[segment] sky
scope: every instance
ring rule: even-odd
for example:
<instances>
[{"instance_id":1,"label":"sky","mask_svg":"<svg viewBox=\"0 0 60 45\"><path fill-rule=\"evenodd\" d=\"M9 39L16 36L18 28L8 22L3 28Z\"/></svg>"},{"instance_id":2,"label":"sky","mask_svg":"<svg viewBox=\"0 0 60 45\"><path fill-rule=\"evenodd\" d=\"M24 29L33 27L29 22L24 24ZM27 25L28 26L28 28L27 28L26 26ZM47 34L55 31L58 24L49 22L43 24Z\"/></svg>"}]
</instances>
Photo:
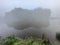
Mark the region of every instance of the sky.
<instances>
[{"instance_id":1,"label":"sky","mask_svg":"<svg viewBox=\"0 0 60 45\"><path fill-rule=\"evenodd\" d=\"M3 15L3 13L11 10L15 8L19 7L27 9L33 9L39 7L43 8L47 8L51 9L52 15L50 16L54 17L58 16L56 17L59 17L60 12L59 14L60 8L59 9L60 5L60 0L0 0L0 15ZM58 15L57 16L57 14L58 14Z\"/></svg>"}]
</instances>

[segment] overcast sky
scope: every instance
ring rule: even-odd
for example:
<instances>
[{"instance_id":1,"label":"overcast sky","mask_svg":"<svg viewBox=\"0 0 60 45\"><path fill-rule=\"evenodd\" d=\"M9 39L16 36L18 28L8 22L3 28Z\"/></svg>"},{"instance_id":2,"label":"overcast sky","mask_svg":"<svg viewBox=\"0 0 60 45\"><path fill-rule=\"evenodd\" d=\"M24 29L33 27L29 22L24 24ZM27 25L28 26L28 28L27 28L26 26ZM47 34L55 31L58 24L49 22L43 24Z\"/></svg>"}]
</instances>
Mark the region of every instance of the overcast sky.
<instances>
[{"instance_id":1,"label":"overcast sky","mask_svg":"<svg viewBox=\"0 0 60 45\"><path fill-rule=\"evenodd\" d=\"M1 14L14 8L19 7L29 9L33 9L38 7L47 8L51 9L53 13L52 15L53 17L57 16L57 13L59 18L60 12L60 0L0 0L0 14Z\"/></svg>"}]
</instances>

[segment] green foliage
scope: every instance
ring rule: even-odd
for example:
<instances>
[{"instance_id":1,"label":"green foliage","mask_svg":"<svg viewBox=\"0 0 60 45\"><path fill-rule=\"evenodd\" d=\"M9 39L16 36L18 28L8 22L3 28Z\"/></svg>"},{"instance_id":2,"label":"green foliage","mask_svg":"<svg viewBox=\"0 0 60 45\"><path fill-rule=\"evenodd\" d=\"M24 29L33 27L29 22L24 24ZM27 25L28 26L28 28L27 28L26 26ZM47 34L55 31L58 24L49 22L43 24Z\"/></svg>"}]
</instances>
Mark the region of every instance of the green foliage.
<instances>
[{"instance_id":1,"label":"green foliage","mask_svg":"<svg viewBox=\"0 0 60 45\"><path fill-rule=\"evenodd\" d=\"M60 40L60 33L56 33L56 38L59 42Z\"/></svg>"},{"instance_id":2,"label":"green foliage","mask_svg":"<svg viewBox=\"0 0 60 45\"><path fill-rule=\"evenodd\" d=\"M48 38L42 38L44 39L40 38L37 38L35 39L31 37L24 39L19 38L13 35L11 36L9 36L2 40L2 41L1 45L51 45Z\"/></svg>"},{"instance_id":3,"label":"green foliage","mask_svg":"<svg viewBox=\"0 0 60 45\"><path fill-rule=\"evenodd\" d=\"M2 40L2 45L13 45L14 42L18 42L20 40L18 39L13 35L11 36L9 36Z\"/></svg>"}]
</instances>

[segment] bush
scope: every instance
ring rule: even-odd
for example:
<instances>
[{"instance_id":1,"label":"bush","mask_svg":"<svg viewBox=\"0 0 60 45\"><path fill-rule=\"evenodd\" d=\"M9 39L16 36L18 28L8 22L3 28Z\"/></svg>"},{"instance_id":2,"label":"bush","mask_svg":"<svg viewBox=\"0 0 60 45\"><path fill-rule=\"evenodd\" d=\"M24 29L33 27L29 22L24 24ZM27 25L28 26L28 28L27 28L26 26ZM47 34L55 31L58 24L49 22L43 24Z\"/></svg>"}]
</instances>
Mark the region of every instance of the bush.
<instances>
[{"instance_id":1,"label":"bush","mask_svg":"<svg viewBox=\"0 0 60 45\"><path fill-rule=\"evenodd\" d=\"M60 40L60 32L56 33L56 38L59 42Z\"/></svg>"},{"instance_id":2,"label":"bush","mask_svg":"<svg viewBox=\"0 0 60 45\"><path fill-rule=\"evenodd\" d=\"M1 45L51 45L49 41L49 39L43 38L45 39L40 38L42 39L38 38L40 39L37 38L35 39L31 37L24 39L19 38L13 35L11 36L9 36L2 40L2 41Z\"/></svg>"}]
</instances>

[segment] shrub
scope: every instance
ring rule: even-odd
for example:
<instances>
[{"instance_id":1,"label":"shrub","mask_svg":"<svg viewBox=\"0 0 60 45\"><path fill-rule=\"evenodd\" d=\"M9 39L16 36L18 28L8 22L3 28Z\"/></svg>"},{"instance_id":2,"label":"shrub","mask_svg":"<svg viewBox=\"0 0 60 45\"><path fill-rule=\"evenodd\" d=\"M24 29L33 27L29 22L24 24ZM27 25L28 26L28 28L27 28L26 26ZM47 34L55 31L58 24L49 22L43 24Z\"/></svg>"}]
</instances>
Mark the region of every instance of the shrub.
<instances>
[{"instance_id":1,"label":"shrub","mask_svg":"<svg viewBox=\"0 0 60 45\"><path fill-rule=\"evenodd\" d=\"M60 40L60 33L58 33L60 32L56 33L56 38L59 42Z\"/></svg>"},{"instance_id":2,"label":"shrub","mask_svg":"<svg viewBox=\"0 0 60 45\"><path fill-rule=\"evenodd\" d=\"M2 40L2 41L1 45L51 45L49 41L49 39L43 38L45 39L38 38L40 39L37 38L35 39L31 37L25 39L19 38L13 35L11 36L9 36Z\"/></svg>"}]
</instances>

